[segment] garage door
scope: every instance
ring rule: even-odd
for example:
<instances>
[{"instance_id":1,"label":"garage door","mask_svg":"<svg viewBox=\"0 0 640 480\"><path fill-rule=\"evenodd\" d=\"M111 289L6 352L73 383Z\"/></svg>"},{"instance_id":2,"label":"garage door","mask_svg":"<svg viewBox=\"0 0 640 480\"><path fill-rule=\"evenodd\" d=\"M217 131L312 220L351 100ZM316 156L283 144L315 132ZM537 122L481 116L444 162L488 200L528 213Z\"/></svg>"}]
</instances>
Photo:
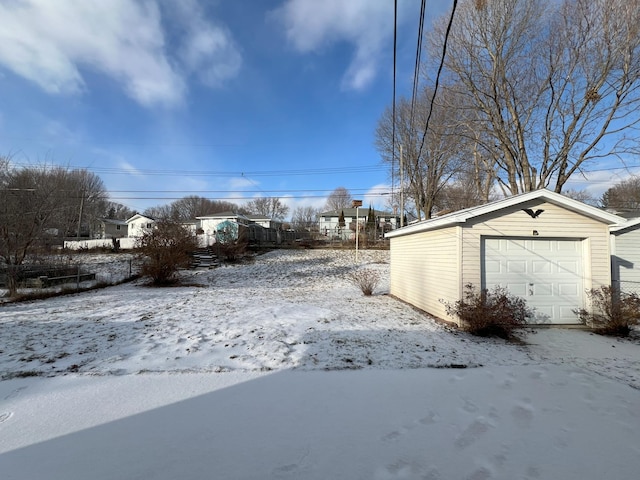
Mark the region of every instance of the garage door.
<instances>
[{"instance_id":1,"label":"garage door","mask_svg":"<svg viewBox=\"0 0 640 480\"><path fill-rule=\"evenodd\" d=\"M513 294L525 299L529 307L535 308L535 317L530 323L555 323L559 324L580 323L573 310L583 306L583 261L582 244L580 240L492 238L484 238L483 243L483 288L492 288L498 285L506 288Z\"/></svg>"}]
</instances>

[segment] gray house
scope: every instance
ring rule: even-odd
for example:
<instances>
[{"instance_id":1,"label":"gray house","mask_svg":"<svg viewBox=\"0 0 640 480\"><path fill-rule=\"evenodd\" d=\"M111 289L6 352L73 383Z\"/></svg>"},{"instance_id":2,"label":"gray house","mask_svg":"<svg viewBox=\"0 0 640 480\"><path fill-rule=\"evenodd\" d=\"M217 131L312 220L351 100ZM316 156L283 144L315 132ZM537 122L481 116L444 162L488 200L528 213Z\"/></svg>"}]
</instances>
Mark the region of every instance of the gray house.
<instances>
[{"instance_id":1,"label":"gray house","mask_svg":"<svg viewBox=\"0 0 640 480\"><path fill-rule=\"evenodd\" d=\"M123 220L113 219L100 219L99 224L99 238L103 239L118 238L123 238L128 236L128 225L127 221Z\"/></svg>"}]
</instances>

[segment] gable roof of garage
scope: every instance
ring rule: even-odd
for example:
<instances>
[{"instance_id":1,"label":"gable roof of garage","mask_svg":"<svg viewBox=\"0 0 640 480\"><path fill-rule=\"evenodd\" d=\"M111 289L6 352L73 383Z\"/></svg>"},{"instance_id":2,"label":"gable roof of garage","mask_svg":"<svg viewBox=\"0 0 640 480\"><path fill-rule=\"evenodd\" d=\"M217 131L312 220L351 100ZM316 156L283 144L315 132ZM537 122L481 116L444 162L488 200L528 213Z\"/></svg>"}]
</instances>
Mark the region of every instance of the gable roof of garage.
<instances>
[{"instance_id":1,"label":"gable roof of garage","mask_svg":"<svg viewBox=\"0 0 640 480\"><path fill-rule=\"evenodd\" d=\"M384 237L391 238L465 223L474 218L536 200L540 200L548 202L610 225L622 225L626 223L626 219L546 189L541 189L516 195L486 204L461 210L442 216L419 222L388 233Z\"/></svg>"}]
</instances>

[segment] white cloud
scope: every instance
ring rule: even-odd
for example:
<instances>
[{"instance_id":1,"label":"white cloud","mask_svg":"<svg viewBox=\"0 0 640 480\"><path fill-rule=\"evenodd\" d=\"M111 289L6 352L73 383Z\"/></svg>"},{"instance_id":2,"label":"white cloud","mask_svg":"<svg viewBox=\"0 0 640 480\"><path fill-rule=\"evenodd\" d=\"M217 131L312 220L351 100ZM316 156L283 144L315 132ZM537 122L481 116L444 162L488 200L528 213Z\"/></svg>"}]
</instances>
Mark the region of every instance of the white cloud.
<instances>
[{"instance_id":1,"label":"white cloud","mask_svg":"<svg viewBox=\"0 0 640 480\"><path fill-rule=\"evenodd\" d=\"M240 70L242 63L242 59L240 51L228 29L223 26L209 21L205 21L206 15L203 9L196 0L183 0L170 4L166 4L173 19L178 22L184 33L180 50L180 59L189 73L197 76L200 81L209 87L219 87L226 81L236 76Z\"/></svg>"},{"instance_id":2,"label":"white cloud","mask_svg":"<svg viewBox=\"0 0 640 480\"><path fill-rule=\"evenodd\" d=\"M145 175L144 175L134 166L128 162L124 160L121 160L119 165L119 169L120 168L126 171L128 175L132 175L137 177L140 178L145 178Z\"/></svg>"},{"instance_id":3,"label":"white cloud","mask_svg":"<svg viewBox=\"0 0 640 480\"><path fill-rule=\"evenodd\" d=\"M155 0L120 0L98 1L76 0L15 0L0 4L0 64L52 94L79 94L91 88L86 82L86 71L98 72L118 81L128 95L143 106L180 104L187 90L186 80L178 69L180 62L188 74L196 73L206 85L215 86L237 74L242 59L229 34L223 27L214 27L201 18L201 10L195 1L187 2L192 14L167 18L181 23L184 31L183 49L178 59L172 59L170 48L165 39L161 10Z\"/></svg>"},{"instance_id":4,"label":"white cloud","mask_svg":"<svg viewBox=\"0 0 640 480\"><path fill-rule=\"evenodd\" d=\"M255 182L245 177L232 177L226 182L226 186L231 190L238 189L250 188L251 187L256 188L258 184Z\"/></svg>"},{"instance_id":5,"label":"white cloud","mask_svg":"<svg viewBox=\"0 0 640 480\"><path fill-rule=\"evenodd\" d=\"M340 41L352 44L355 50L351 63L343 77L343 88L359 90L367 87L375 77L383 49L393 36L393 2L386 2L367 0L288 0L272 14L284 24L287 38L300 53L317 52Z\"/></svg>"}]
</instances>

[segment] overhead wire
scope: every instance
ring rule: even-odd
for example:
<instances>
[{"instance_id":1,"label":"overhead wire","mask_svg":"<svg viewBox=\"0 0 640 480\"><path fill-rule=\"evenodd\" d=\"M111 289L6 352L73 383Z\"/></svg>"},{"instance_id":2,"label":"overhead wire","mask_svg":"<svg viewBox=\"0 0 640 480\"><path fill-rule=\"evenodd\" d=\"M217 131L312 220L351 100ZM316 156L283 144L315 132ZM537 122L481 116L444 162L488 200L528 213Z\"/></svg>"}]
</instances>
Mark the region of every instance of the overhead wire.
<instances>
[{"instance_id":1,"label":"overhead wire","mask_svg":"<svg viewBox=\"0 0 640 480\"><path fill-rule=\"evenodd\" d=\"M428 130L430 121L432 114L436 96L439 85L441 75L446 57L447 46L457 6L457 0L453 0L453 4L449 20L445 34L440 62L434 85L434 89L430 101L430 105L420 146L418 152L417 158L419 159L423 148Z\"/></svg>"},{"instance_id":2,"label":"overhead wire","mask_svg":"<svg viewBox=\"0 0 640 480\"><path fill-rule=\"evenodd\" d=\"M393 45L393 80L392 103L392 153L391 176L391 193L393 197L395 186L395 155L396 125L396 80L397 58L397 14L398 0L394 0L394 22Z\"/></svg>"}]
</instances>

